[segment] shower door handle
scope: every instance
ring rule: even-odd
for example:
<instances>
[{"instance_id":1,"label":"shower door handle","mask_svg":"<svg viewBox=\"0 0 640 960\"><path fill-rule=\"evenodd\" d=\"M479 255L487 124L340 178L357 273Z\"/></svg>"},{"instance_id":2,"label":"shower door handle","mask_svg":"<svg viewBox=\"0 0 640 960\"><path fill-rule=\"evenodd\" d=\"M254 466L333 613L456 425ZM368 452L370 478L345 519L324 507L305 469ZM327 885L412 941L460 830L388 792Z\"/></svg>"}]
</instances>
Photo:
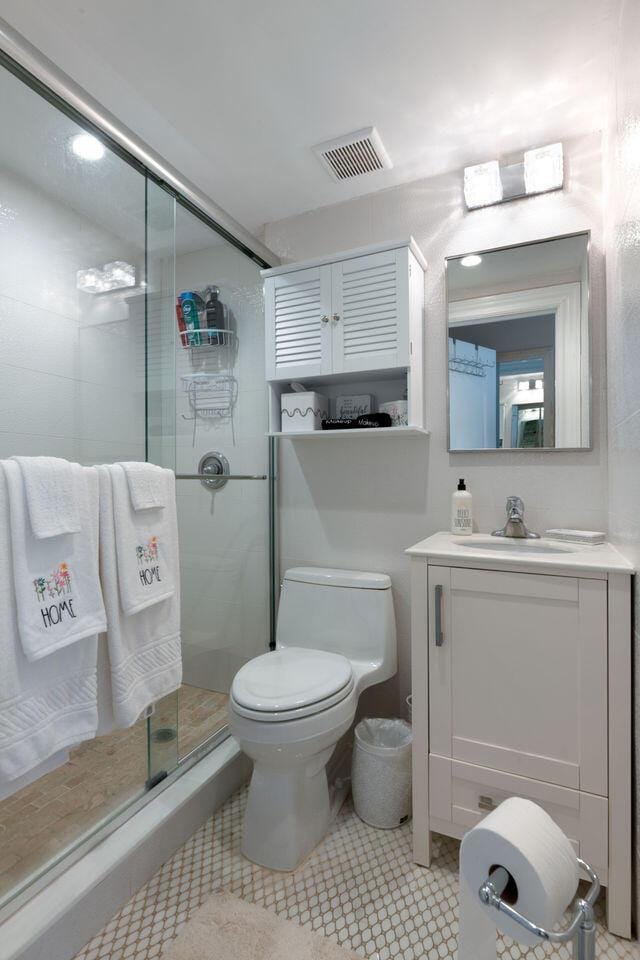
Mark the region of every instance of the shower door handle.
<instances>
[{"instance_id":1,"label":"shower door handle","mask_svg":"<svg viewBox=\"0 0 640 960\"><path fill-rule=\"evenodd\" d=\"M444 643L443 620L442 614L443 598L443 585L435 585L435 645L440 648Z\"/></svg>"}]
</instances>

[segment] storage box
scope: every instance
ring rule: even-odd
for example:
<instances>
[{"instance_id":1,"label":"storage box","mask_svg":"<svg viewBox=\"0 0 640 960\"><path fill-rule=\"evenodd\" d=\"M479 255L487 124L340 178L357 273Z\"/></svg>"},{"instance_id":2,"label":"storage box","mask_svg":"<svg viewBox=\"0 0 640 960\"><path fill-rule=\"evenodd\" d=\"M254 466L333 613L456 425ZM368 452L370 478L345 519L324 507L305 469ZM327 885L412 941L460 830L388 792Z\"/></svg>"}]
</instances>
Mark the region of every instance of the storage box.
<instances>
[{"instance_id":1,"label":"storage box","mask_svg":"<svg viewBox=\"0 0 640 960\"><path fill-rule=\"evenodd\" d=\"M361 415L374 412L375 408L375 403L373 395L345 395L336 397L336 407L335 416L338 418L348 418L353 419Z\"/></svg>"},{"instance_id":2,"label":"storage box","mask_svg":"<svg viewBox=\"0 0 640 960\"><path fill-rule=\"evenodd\" d=\"M281 395L281 426L282 432L303 432L315 430L321 430L322 419L328 417L329 404L326 397L315 392L294 392Z\"/></svg>"},{"instance_id":3,"label":"storage box","mask_svg":"<svg viewBox=\"0 0 640 960\"><path fill-rule=\"evenodd\" d=\"M393 426L408 426L408 402L405 400L399 400L380 404L379 412L384 412L389 414L391 418Z\"/></svg>"}]
</instances>

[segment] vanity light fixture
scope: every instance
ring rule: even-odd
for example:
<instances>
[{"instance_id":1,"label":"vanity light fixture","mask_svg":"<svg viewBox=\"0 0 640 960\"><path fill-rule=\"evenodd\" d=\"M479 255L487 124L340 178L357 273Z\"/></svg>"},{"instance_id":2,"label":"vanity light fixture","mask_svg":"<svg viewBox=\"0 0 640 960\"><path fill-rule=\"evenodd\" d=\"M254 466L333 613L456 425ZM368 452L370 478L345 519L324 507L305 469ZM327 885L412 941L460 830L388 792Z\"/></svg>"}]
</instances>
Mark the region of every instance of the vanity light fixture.
<instances>
[{"instance_id":1,"label":"vanity light fixture","mask_svg":"<svg viewBox=\"0 0 640 960\"><path fill-rule=\"evenodd\" d=\"M475 254L471 254L461 258L460 265L464 267L473 267L479 265L482 261L482 256Z\"/></svg>"},{"instance_id":2,"label":"vanity light fixture","mask_svg":"<svg viewBox=\"0 0 640 960\"><path fill-rule=\"evenodd\" d=\"M95 294L133 287L136 285L135 266L124 261L114 261L104 265L103 269L97 268L90 268L77 271L77 289L87 293Z\"/></svg>"},{"instance_id":3,"label":"vanity light fixture","mask_svg":"<svg viewBox=\"0 0 640 960\"><path fill-rule=\"evenodd\" d=\"M71 140L71 149L79 158L90 161L97 161L103 158L105 151L104 145L94 135L87 133L82 133L74 136Z\"/></svg>"},{"instance_id":4,"label":"vanity light fixture","mask_svg":"<svg viewBox=\"0 0 640 960\"><path fill-rule=\"evenodd\" d=\"M500 166L498 160L464 168L464 191L466 206L470 210L563 188L564 178L563 145L558 142L545 146L525 151L521 161Z\"/></svg>"}]
</instances>

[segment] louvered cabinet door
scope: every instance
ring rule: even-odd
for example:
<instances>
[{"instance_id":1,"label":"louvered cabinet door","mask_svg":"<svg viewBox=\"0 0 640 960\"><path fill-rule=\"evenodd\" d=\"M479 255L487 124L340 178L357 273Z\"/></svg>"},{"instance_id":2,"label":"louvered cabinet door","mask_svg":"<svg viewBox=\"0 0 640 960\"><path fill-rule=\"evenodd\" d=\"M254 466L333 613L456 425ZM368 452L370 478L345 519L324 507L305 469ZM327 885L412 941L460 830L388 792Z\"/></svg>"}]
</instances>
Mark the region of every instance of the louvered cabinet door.
<instances>
[{"instance_id":1,"label":"louvered cabinet door","mask_svg":"<svg viewBox=\"0 0 640 960\"><path fill-rule=\"evenodd\" d=\"M331 323L333 339L333 373L406 367L409 363L408 300L408 250L400 249L355 258L332 264L332 302Z\"/></svg>"},{"instance_id":2,"label":"louvered cabinet door","mask_svg":"<svg viewBox=\"0 0 640 960\"><path fill-rule=\"evenodd\" d=\"M267 278L265 282L266 338L266 376L270 380L311 377L331 373L331 266L320 266Z\"/></svg>"}]
</instances>

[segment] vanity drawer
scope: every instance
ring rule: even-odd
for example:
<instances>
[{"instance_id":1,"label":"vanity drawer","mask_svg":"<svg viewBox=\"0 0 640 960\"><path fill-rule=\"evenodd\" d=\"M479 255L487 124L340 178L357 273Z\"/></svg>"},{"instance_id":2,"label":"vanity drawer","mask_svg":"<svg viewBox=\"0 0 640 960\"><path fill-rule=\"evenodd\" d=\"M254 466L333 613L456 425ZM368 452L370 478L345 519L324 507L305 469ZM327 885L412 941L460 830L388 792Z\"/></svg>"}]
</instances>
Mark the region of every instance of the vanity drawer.
<instances>
[{"instance_id":1,"label":"vanity drawer","mask_svg":"<svg viewBox=\"0 0 640 960\"><path fill-rule=\"evenodd\" d=\"M597 870L602 880L606 881L608 861L608 802L606 798L543 782L431 754L429 762L429 797L430 817L451 823L464 830L472 827L504 799L513 796L523 797L540 805L558 824L570 840L577 854L588 862Z\"/></svg>"}]
</instances>

